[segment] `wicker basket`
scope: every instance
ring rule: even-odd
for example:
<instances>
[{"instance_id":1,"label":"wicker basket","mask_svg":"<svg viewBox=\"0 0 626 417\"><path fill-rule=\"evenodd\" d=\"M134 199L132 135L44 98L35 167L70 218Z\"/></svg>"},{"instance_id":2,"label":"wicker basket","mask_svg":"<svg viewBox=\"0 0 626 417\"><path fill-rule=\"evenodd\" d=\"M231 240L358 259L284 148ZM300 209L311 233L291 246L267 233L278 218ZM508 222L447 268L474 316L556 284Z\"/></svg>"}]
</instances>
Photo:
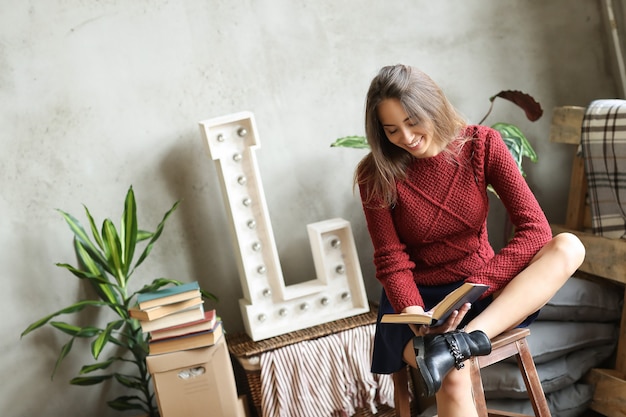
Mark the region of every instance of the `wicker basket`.
<instances>
[{"instance_id":1,"label":"wicker basket","mask_svg":"<svg viewBox=\"0 0 626 417\"><path fill-rule=\"evenodd\" d=\"M377 308L372 304L370 312L300 330L256 342L252 341L246 333L229 334L226 336L229 349L231 354L234 358L233 363L238 384L251 402L250 407L253 415L261 417L261 401L262 395L261 391L260 368L253 360L262 353L307 340L311 340L354 328L375 323L377 314ZM394 409L387 406L381 405L376 416L383 417L390 417L395 416ZM372 416L371 411L364 409L360 409L355 416L361 417Z\"/></svg>"}]
</instances>

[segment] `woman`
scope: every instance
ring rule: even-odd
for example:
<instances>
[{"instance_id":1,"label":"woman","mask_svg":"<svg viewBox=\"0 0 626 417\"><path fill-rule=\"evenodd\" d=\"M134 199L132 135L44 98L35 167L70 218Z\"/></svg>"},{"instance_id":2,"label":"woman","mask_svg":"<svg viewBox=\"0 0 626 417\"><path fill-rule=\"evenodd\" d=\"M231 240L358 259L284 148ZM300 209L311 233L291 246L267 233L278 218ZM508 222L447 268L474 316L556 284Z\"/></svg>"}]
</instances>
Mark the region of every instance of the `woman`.
<instances>
[{"instance_id":1,"label":"woman","mask_svg":"<svg viewBox=\"0 0 626 417\"><path fill-rule=\"evenodd\" d=\"M432 79L422 72L409 66L397 65L382 68L372 81L367 96L365 120L366 133L371 152L358 164L354 180L359 188L368 229L373 243L376 274L383 287L373 353L372 373L394 373L408 364L419 368L429 395L436 394L439 416L475 416L469 369L462 362L473 356L489 354L491 348L490 339L508 329L530 324L539 310L559 289L584 260L584 247L574 235L565 233L553 237L547 220L497 131L484 126L467 125ZM427 313L443 297L464 282L487 284L489 288L479 301L464 306L439 327L380 324L381 314L397 312ZM515 228L515 235L497 255L489 244L487 233L488 188L491 183L506 208Z\"/></svg>"}]
</instances>

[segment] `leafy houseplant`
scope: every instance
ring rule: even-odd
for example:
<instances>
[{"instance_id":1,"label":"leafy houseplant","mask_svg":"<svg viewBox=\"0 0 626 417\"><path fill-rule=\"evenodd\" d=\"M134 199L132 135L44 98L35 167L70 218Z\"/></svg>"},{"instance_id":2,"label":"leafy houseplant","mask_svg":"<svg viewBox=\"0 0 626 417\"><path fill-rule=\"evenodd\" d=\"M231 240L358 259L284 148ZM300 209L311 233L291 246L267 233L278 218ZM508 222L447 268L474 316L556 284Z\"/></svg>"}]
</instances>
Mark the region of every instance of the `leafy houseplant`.
<instances>
[{"instance_id":1,"label":"leafy houseplant","mask_svg":"<svg viewBox=\"0 0 626 417\"><path fill-rule=\"evenodd\" d=\"M62 263L56 265L68 270L76 277L89 283L99 298L82 300L35 321L22 332L22 337L47 324L69 335L70 339L61 349L52 373L52 379L61 362L70 352L77 338L91 339L91 354L97 362L82 367L78 375L71 380L70 384L84 386L95 385L112 378L135 394L121 396L106 403L115 410L141 410L151 417L159 415L151 385L151 376L147 370L146 359L148 352L148 335L143 333L138 321L130 317L128 310L138 293L151 292L168 285L181 285L180 281L164 278L157 278L137 291L132 291L128 285L133 272L146 259L163 230L165 222L178 205L178 201L168 210L154 232L145 231L138 228L136 204L132 185L126 195L123 213L118 231L111 219L105 219L99 232L89 210L85 208L93 240L75 217L58 209L74 234L73 242L78 261L77 267ZM79 326L59 321L51 321L57 316L82 312L86 307L107 308L116 316L102 328L95 325ZM115 363L132 363L135 367L135 374L112 373L92 375L93 372L106 370ZM116 349L107 359L99 360L106 346ZM148 242L135 263L134 257L140 242ZM217 300L213 294L202 291L203 296Z\"/></svg>"},{"instance_id":2,"label":"leafy houseplant","mask_svg":"<svg viewBox=\"0 0 626 417\"><path fill-rule=\"evenodd\" d=\"M532 146L524 135L517 126L507 123L498 122L490 126L500 133L509 150L517 163L521 173L525 176L525 173L522 167L522 161L523 157L527 157L533 162L537 162L537 155ZM489 98L491 104L487 112L478 124L482 124L492 111L495 99L499 97L510 101L524 110L526 115L527 119L533 122L539 119L542 115L543 111L540 105L534 98L527 94L520 91L504 90Z\"/></svg>"},{"instance_id":3,"label":"leafy houseplant","mask_svg":"<svg viewBox=\"0 0 626 417\"><path fill-rule=\"evenodd\" d=\"M499 132L516 162L521 173L525 175L522 166L523 157L527 157L533 162L537 162L537 155L532 146L525 136L517 126L507 123L498 122L490 126ZM489 98L491 104L487 112L478 124L482 124L492 111L495 99L499 97L512 102L524 110L527 118L533 122L539 119L542 115L543 111L540 105L534 98L527 94L516 90L504 90ZM344 147L360 149L370 149L365 136L347 136L338 139L330 145L333 147ZM490 186L490 191L495 192Z\"/></svg>"}]
</instances>

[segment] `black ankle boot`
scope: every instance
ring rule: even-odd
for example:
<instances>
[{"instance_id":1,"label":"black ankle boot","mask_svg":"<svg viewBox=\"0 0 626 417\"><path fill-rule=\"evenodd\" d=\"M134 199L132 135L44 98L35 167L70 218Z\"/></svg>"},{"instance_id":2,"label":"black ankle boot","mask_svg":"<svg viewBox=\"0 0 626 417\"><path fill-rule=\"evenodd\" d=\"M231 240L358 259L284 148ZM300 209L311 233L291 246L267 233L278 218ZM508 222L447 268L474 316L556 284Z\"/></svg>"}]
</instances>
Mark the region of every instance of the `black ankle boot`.
<instances>
[{"instance_id":1,"label":"black ankle boot","mask_svg":"<svg viewBox=\"0 0 626 417\"><path fill-rule=\"evenodd\" d=\"M482 356L491 353L491 342L483 331L474 331L469 333L459 330L446 333L413 338L417 365L423 378L426 391L423 395L432 396L440 389L443 378L454 368L460 369L464 367L463 362L473 356Z\"/></svg>"}]
</instances>

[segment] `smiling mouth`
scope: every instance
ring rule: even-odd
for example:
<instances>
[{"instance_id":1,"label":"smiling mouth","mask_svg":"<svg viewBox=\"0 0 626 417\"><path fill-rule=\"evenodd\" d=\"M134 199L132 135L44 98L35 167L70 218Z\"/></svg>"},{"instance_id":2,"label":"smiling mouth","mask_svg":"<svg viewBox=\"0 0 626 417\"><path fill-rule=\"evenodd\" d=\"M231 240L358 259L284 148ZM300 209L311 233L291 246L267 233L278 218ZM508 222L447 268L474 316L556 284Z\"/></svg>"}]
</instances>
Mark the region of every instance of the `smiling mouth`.
<instances>
[{"instance_id":1,"label":"smiling mouth","mask_svg":"<svg viewBox=\"0 0 626 417\"><path fill-rule=\"evenodd\" d=\"M414 141L407 145L408 147L412 149L415 148L423 141L424 137L422 136L418 137L420 138L414 140Z\"/></svg>"}]
</instances>

